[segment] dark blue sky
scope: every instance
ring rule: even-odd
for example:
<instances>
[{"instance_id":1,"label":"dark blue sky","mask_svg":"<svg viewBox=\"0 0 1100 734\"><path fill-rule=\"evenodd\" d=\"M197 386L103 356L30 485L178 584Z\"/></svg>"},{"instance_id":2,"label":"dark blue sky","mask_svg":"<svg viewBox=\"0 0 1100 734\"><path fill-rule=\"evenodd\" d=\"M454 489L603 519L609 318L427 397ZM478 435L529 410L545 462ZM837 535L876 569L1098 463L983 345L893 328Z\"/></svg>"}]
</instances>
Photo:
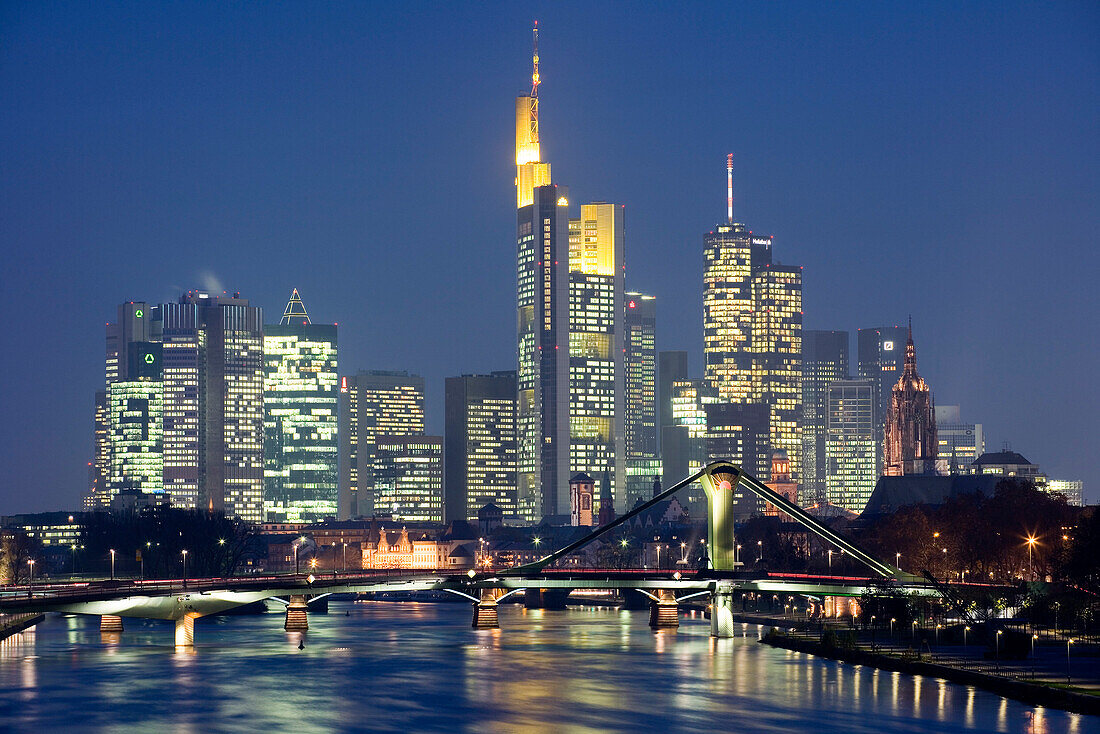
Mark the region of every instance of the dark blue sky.
<instances>
[{"instance_id":1,"label":"dark blue sky","mask_svg":"<svg viewBox=\"0 0 1100 734\"><path fill-rule=\"evenodd\" d=\"M543 152L574 201L605 200L626 204L628 286L658 296L660 349L689 349L693 371L701 372L701 235L724 217L725 153L735 153L738 220L774 237L777 258L805 266L805 326L851 330L913 319L920 367L940 404L961 404L965 420L984 422L991 449L1006 441L1057 478L1081 478L1096 501L1098 310L1100 5L1035 3L409 4L381 7L364 3L60 4L6 2L0 6L0 234L4 307L0 513L77 507L90 458L93 394L102 385L103 326L124 299L165 300L196 286L240 291L277 319L292 287L298 287L314 320L340 322L341 369L406 368L429 379L429 429L441 433L444 376L515 367L513 97L529 87L530 21L541 20Z\"/></svg>"}]
</instances>

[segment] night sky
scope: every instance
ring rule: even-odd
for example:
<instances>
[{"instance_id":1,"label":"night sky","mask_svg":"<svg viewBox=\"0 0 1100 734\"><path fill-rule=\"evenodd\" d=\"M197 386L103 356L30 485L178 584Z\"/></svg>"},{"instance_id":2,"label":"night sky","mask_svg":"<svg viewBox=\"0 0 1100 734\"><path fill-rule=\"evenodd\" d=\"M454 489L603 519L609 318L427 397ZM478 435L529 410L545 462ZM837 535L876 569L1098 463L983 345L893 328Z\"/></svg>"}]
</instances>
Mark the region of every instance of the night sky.
<instances>
[{"instance_id":1,"label":"night sky","mask_svg":"<svg viewBox=\"0 0 1100 734\"><path fill-rule=\"evenodd\" d=\"M735 153L736 218L758 233L774 234L776 259L804 266L805 328L851 330L861 327L900 324L912 314L919 366L939 404L961 404L964 420L984 423L990 450L1006 441L1054 478L1085 479L1088 500L1100 498L1096 477L1100 195L1100 5L1016 3L427 4L305 3L198 4L0 3L0 225L4 376L0 390L0 513L78 508L92 453L93 397L103 380L104 326L122 300L172 301L187 288L239 291L276 323L294 286L316 322L339 322L341 371L408 368L427 377L429 431L443 430L443 377L515 367L514 97L530 88L530 23L541 22L543 156L575 202L602 200L626 204L627 287L658 296L658 347L689 350L692 372L702 372L702 235L725 217L725 155Z\"/></svg>"}]
</instances>

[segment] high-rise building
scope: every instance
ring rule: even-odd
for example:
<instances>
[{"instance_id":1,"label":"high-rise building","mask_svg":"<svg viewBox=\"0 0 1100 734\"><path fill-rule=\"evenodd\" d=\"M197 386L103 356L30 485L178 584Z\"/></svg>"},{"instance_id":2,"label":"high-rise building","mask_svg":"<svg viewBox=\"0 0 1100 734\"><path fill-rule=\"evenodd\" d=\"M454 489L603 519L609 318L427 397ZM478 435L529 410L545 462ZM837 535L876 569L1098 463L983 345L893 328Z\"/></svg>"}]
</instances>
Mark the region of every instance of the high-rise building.
<instances>
[{"instance_id":1,"label":"high-rise building","mask_svg":"<svg viewBox=\"0 0 1100 734\"><path fill-rule=\"evenodd\" d=\"M857 513L862 512L874 489L878 478L877 465L877 448L880 434L877 417L877 392L874 380L837 380L828 385L826 407L828 421L824 455L826 471L826 499L829 503Z\"/></svg>"},{"instance_id":2,"label":"high-rise building","mask_svg":"<svg viewBox=\"0 0 1100 734\"><path fill-rule=\"evenodd\" d=\"M849 333L845 331L804 330L802 341L802 406L803 411L802 432L803 454L803 504L815 504L825 501L826 474L825 447L827 428L827 401L829 383L849 378Z\"/></svg>"},{"instance_id":3,"label":"high-rise building","mask_svg":"<svg viewBox=\"0 0 1100 734\"><path fill-rule=\"evenodd\" d=\"M377 439L373 464L374 511L379 514L389 514L398 522L443 522L443 438L438 436L410 435L395 436L379 435Z\"/></svg>"},{"instance_id":4,"label":"high-rise building","mask_svg":"<svg viewBox=\"0 0 1100 734\"><path fill-rule=\"evenodd\" d=\"M657 394L658 402L657 416L658 422L658 437L662 447L664 440L663 433L666 428L674 427L672 404L672 387L675 382L688 380L688 363L686 351L663 351L658 353L658 390Z\"/></svg>"},{"instance_id":5,"label":"high-rise building","mask_svg":"<svg viewBox=\"0 0 1100 734\"><path fill-rule=\"evenodd\" d=\"M941 467L937 466L938 450L933 400L930 389L917 372L915 352L910 324L907 335L903 372L893 387L889 412L885 420L884 441L884 475L897 476L913 474L937 474Z\"/></svg>"},{"instance_id":6,"label":"high-rise building","mask_svg":"<svg viewBox=\"0 0 1100 734\"><path fill-rule=\"evenodd\" d=\"M625 317L625 442L627 459L638 457L656 458L657 454L657 407L656 310L655 297L637 292L627 292Z\"/></svg>"},{"instance_id":7,"label":"high-rise building","mask_svg":"<svg viewBox=\"0 0 1100 734\"><path fill-rule=\"evenodd\" d=\"M623 241L624 237L624 207L615 204L594 203L581 205L581 217L569 221L569 436L570 474L587 473L593 476L610 469L613 501L623 510L625 503L625 423L624 406L625 374Z\"/></svg>"},{"instance_id":8,"label":"high-rise building","mask_svg":"<svg viewBox=\"0 0 1100 734\"><path fill-rule=\"evenodd\" d=\"M961 418L960 406L942 406L936 405L934 411L937 433L938 452L937 461L946 466L946 472L952 475L966 474L968 466L985 452L983 425L964 423Z\"/></svg>"},{"instance_id":9,"label":"high-rise building","mask_svg":"<svg viewBox=\"0 0 1100 734\"><path fill-rule=\"evenodd\" d=\"M218 510L254 523L262 520L264 465L263 438L263 311L238 295L212 296L204 292L190 291L174 303L162 304L155 309L163 346L164 488L173 506Z\"/></svg>"},{"instance_id":10,"label":"high-rise building","mask_svg":"<svg viewBox=\"0 0 1100 734\"><path fill-rule=\"evenodd\" d=\"M338 485L337 438L338 404L337 325L312 323L295 288L279 325L267 325L264 330L264 391L265 465L264 516L268 522L313 522L337 517Z\"/></svg>"},{"instance_id":11,"label":"high-rise building","mask_svg":"<svg viewBox=\"0 0 1100 734\"><path fill-rule=\"evenodd\" d=\"M718 402L717 391L704 379L689 379L672 382L670 399L673 424L663 431L662 468L664 486L669 487L702 468L708 460L707 443L707 405ZM684 492L679 493L680 503L698 511L702 498L698 483L694 483Z\"/></svg>"},{"instance_id":12,"label":"high-rise building","mask_svg":"<svg viewBox=\"0 0 1100 734\"><path fill-rule=\"evenodd\" d=\"M857 375L859 379L869 379L874 381L876 387L877 419L880 423L879 430L883 430L886 417L889 413L892 390L903 370L905 357L904 345L907 337L905 326L861 328L857 332ZM884 471L883 445L880 440L877 450L877 473L881 475Z\"/></svg>"},{"instance_id":13,"label":"high-rise building","mask_svg":"<svg viewBox=\"0 0 1100 734\"><path fill-rule=\"evenodd\" d=\"M125 349L127 366L120 365L119 374L126 377L110 382L107 387L107 420L108 490L110 499L123 491L163 495L163 384L161 380L162 361L160 344L148 342L130 342Z\"/></svg>"},{"instance_id":14,"label":"high-rise building","mask_svg":"<svg viewBox=\"0 0 1100 734\"><path fill-rule=\"evenodd\" d=\"M500 509L505 520L514 523L518 521L516 499L516 372L504 371L483 375L469 375L447 378L445 384L445 519L449 522L477 517L478 510L491 502Z\"/></svg>"},{"instance_id":15,"label":"high-rise building","mask_svg":"<svg viewBox=\"0 0 1100 734\"><path fill-rule=\"evenodd\" d=\"M722 402L739 403L762 403L770 407L771 449L787 451L793 479L799 481L802 475L802 363L802 267L781 265L772 261L772 237L756 235L743 224L734 221L732 203L732 159L728 159L727 222L718 225L704 237L704 343L705 377L715 387Z\"/></svg>"},{"instance_id":16,"label":"high-rise building","mask_svg":"<svg viewBox=\"0 0 1100 734\"><path fill-rule=\"evenodd\" d=\"M384 435L393 437L423 435L425 430L424 393L424 378L404 371L386 371L374 370L340 377L338 434L340 465L340 516L345 519L368 515L385 508L375 506L373 495L375 448L379 437Z\"/></svg>"},{"instance_id":17,"label":"high-rise building","mask_svg":"<svg viewBox=\"0 0 1100 734\"><path fill-rule=\"evenodd\" d=\"M110 507L110 494L108 486L110 470L109 416L107 394L106 390L96 391L95 396L93 430L93 461L89 463L89 483L88 492L83 499L83 510L90 510Z\"/></svg>"},{"instance_id":18,"label":"high-rise building","mask_svg":"<svg viewBox=\"0 0 1100 734\"><path fill-rule=\"evenodd\" d=\"M703 405L705 454L697 464L693 461L689 471L695 471L708 461L729 460L741 466L748 472L763 481L771 476L771 451L770 412L767 406L761 403L739 403L711 402ZM745 490L739 485L735 490L735 513L746 516L759 513L764 510L763 502L754 494ZM699 499L696 495L692 500L697 503Z\"/></svg>"}]
</instances>

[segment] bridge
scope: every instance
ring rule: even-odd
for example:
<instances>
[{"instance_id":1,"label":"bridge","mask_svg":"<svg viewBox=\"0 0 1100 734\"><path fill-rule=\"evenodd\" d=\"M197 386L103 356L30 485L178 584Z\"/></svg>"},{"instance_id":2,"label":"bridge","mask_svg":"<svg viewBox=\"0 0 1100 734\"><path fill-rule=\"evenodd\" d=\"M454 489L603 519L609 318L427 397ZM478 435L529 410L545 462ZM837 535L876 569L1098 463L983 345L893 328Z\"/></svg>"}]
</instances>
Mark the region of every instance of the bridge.
<instances>
[{"instance_id":1,"label":"bridge","mask_svg":"<svg viewBox=\"0 0 1100 734\"><path fill-rule=\"evenodd\" d=\"M512 568L464 573L377 569L353 573L304 574L175 580L127 580L72 583L48 583L0 590L0 613L37 613L52 612L100 615L102 631L122 631L122 617L174 620L176 646L194 645L194 619L270 598L288 597L285 629L306 630L308 601L336 593L439 591L467 599L472 604L474 628L498 627L498 604L511 594L557 595L562 601L571 590L595 589L637 592L650 600L650 623L655 628L679 626L678 604L690 599L705 597L711 609L711 636L734 636L733 596L747 592L794 595L817 599L870 595L940 597L944 594L934 581L903 572L876 558L731 462L721 461L710 464L608 524L534 562ZM553 568L553 564L698 480L706 493L708 512L707 568L689 572L646 570L586 570ZM845 576L745 572L738 570L734 532L735 492L741 488L772 504L823 540L867 567L867 576Z\"/></svg>"}]
</instances>

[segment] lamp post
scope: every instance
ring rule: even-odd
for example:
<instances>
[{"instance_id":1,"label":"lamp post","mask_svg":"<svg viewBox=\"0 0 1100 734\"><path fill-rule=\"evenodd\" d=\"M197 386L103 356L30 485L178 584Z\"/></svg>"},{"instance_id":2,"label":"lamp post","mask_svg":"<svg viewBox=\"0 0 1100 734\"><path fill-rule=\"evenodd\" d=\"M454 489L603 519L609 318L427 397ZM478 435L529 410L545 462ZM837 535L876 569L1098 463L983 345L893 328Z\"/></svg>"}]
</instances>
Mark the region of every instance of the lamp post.
<instances>
[{"instance_id":1,"label":"lamp post","mask_svg":"<svg viewBox=\"0 0 1100 734\"><path fill-rule=\"evenodd\" d=\"M999 670L999 641L1000 637L1004 632L1001 630L997 630L995 637L995 657L997 664Z\"/></svg>"},{"instance_id":2,"label":"lamp post","mask_svg":"<svg viewBox=\"0 0 1100 734\"><path fill-rule=\"evenodd\" d=\"M35 559L28 559L29 573L29 583L33 584L34 576L34 571Z\"/></svg>"},{"instance_id":3,"label":"lamp post","mask_svg":"<svg viewBox=\"0 0 1100 734\"><path fill-rule=\"evenodd\" d=\"M964 644L963 643L964 651L964 655L966 654L967 642L967 632L970 630L970 626L964 626L963 630Z\"/></svg>"},{"instance_id":4,"label":"lamp post","mask_svg":"<svg viewBox=\"0 0 1100 734\"><path fill-rule=\"evenodd\" d=\"M686 565L686 542L681 542L681 552L682 554L681 563Z\"/></svg>"},{"instance_id":5,"label":"lamp post","mask_svg":"<svg viewBox=\"0 0 1100 734\"><path fill-rule=\"evenodd\" d=\"M827 552L828 560L828 566L830 570L831 568L831 559L833 554L833 550L829 549Z\"/></svg>"},{"instance_id":6,"label":"lamp post","mask_svg":"<svg viewBox=\"0 0 1100 734\"><path fill-rule=\"evenodd\" d=\"M74 542L71 546L72 555L71 553L71 570L70 575L75 577L75 561L77 545Z\"/></svg>"},{"instance_id":7,"label":"lamp post","mask_svg":"<svg viewBox=\"0 0 1100 734\"><path fill-rule=\"evenodd\" d=\"M182 557L183 573L183 585L186 586L187 578L187 560L188 550L184 549L181 552Z\"/></svg>"},{"instance_id":8,"label":"lamp post","mask_svg":"<svg viewBox=\"0 0 1100 734\"><path fill-rule=\"evenodd\" d=\"M1028 536L1027 540L1029 559L1029 577L1034 581L1033 562L1033 548L1038 540L1033 536Z\"/></svg>"},{"instance_id":9,"label":"lamp post","mask_svg":"<svg viewBox=\"0 0 1100 734\"><path fill-rule=\"evenodd\" d=\"M346 552L348 543L345 540L342 544L342 571L346 573Z\"/></svg>"},{"instance_id":10,"label":"lamp post","mask_svg":"<svg viewBox=\"0 0 1100 734\"><path fill-rule=\"evenodd\" d=\"M661 567L660 562L660 555L661 547L659 542L656 547L657 563L657 569L659 572Z\"/></svg>"},{"instance_id":11,"label":"lamp post","mask_svg":"<svg viewBox=\"0 0 1100 734\"><path fill-rule=\"evenodd\" d=\"M115 560L116 552L114 549L110 549L109 551L111 559L111 575L110 577L113 582L115 576Z\"/></svg>"},{"instance_id":12,"label":"lamp post","mask_svg":"<svg viewBox=\"0 0 1100 734\"><path fill-rule=\"evenodd\" d=\"M762 540L758 540L757 542L758 548L758 563L762 561Z\"/></svg>"},{"instance_id":13,"label":"lamp post","mask_svg":"<svg viewBox=\"0 0 1100 734\"><path fill-rule=\"evenodd\" d=\"M896 618L891 617L890 622L890 635L892 639L894 632L894 626L896 622Z\"/></svg>"},{"instance_id":14,"label":"lamp post","mask_svg":"<svg viewBox=\"0 0 1100 734\"><path fill-rule=\"evenodd\" d=\"M1071 684L1070 667L1070 645L1074 642L1074 638L1067 638L1066 645L1067 671L1067 684Z\"/></svg>"},{"instance_id":15,"label":"lamp post","mask_svg":"<svg viewBox=\"0 0 1100 734\"><path fill-rule=\"evenodd\" d=\"M900 558L901 554L900 552L896 552L895 557L896 555L896 562L895 567L899 569L900 571Z\"/></svg>"}]
</instances>

